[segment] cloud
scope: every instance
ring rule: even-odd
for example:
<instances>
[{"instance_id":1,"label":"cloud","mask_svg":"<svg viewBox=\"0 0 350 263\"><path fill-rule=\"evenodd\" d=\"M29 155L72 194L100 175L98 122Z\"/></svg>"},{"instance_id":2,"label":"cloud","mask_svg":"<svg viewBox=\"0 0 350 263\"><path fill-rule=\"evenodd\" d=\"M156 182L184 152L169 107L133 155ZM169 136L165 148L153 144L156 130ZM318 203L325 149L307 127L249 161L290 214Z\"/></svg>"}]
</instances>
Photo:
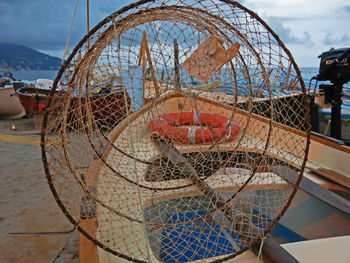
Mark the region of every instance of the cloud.
<instances>
[{"instance_id":1,"label":"cloud","mask_svg":"<svg viewBox=\"0 0 350 263\"><path fill-rule=\"evenodd\" d=\"M340 9L342 9L348 13L350 13L350 5L345 5L347 6L344 6Z\"/></svg>"},{"instance_id":2,"label":"cloud","mask_svg":"<svg viewBox=\"0 0 350 263\"><path fill-rule=\"evenodd\" d=\"M266 18L267 21L272 30L276 32L279 36L282 41L287 44L308 45L313 46L310 33L308 31L304 31L302 37L298 37L294 35L293 34L291 29L283 24L285 21L289 21L294 19L292 18L284 18L272 16Z\"/></svg>"},{"instance_id":3,"label":"cloud","mask_svg":"<svg viewBox=\"0 0 350 263\"><path fill-rule=\"evenodd\" d=\"M349 44L350 40L350 36L346 34L345 34L340 37L334 37L332 33L327 33L325 37L323 38L322 42L326 45L336 45Z\"/></svg>"},{"instance_id":4,"label":"cloud","mask_svg":"<svg viewBox=\"0 0 350 263\"><path fill-rule=\"evenodd\" d=\"M75 2L71 1L67 2L46 1L40 1L12 1L2 2L0 6L0 10L4 7L6 11L2 13L0 20L0 42L21 44L36 49L55 49L62 48L65 44L69 30L70 23L72 19ZM74 29L75 33L71 39L75 41L82 30L83 23L77 22ZM78 10L77 18L80 15Z\"/></svg>"},{"instance_id":5,"label":"cloud","mask_svg":"<svg viewBox=\"0 0 350 263\"><path fill-rule=\"evenodd\" d=\"M245 0L239 2L260 15L287 45L295 50L296 54L302 58L310 54L316 57L325 47L325 43L333 43L332 47L337 41L350 41L348 32L343 27L350 23L350 9L349 0L338 0L330 5L329 1L309 0ZM0 0L0 42L19 44L60 56L63 52L69 31L75 5L77 0L66 0L62 1L52 0ZM90 29L107 16L136 0L96 0L90 2ZM70 41L70 51L81 40L86 33L86 0L80 0ZM183 0L171 0L171 3L181 2ZM153 0L143 6L153 5ZM186 0L191 3L195 0Z\"/></svg>"},{"instance_id":6,"label":"cloud","mask_svg":"<svg viewBox=\"0 0 350 263\"><path fill-rule=\"evenodd\" d=\"M71 0L67 1L47 0L34 0L28 1L20 0L0 1L0 42L19 44L38 50L54 51L64 49L72 20L76 1ZM91 1L90 8L90 29L103 19L108 15L119 9L124 5L126 1L104 0L102 6L100 1ZM74 47L82 38L87 33L86 10L86 1L79 1L79 5L77 11L70 41L70 48Z\"/></svg>"}]
</instances>

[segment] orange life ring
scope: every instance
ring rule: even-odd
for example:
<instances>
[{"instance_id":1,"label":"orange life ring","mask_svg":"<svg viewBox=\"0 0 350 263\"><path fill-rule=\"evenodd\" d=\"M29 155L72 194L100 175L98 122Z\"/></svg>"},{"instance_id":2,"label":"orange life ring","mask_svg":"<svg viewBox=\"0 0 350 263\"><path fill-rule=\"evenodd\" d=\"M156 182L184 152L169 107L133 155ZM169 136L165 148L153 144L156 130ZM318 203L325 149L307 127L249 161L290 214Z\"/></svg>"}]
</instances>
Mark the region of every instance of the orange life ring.
<instances>
[{"instance_id":1,"label":"orange life ring","mask_svg":"<svg viewBox=\"0 0 350 263\"><path fill-rule=\"evenodd\" d=\"M182 112L180 113L172 113L161 115L158 119L150 121L149 127L155 136L159 135L166 139L168 139L180 143L193 143L191 144L210 143L219 140L224 133L222 140L227 141L231 140L237 136L240 132L240 126L234 122L229 122L228 118L222 115L205 113ZM183 125L195 125L208 126L199 128L191 127L180 127ZM227 134L224 134L225 130Z\"/></svg>"}]
</instances>

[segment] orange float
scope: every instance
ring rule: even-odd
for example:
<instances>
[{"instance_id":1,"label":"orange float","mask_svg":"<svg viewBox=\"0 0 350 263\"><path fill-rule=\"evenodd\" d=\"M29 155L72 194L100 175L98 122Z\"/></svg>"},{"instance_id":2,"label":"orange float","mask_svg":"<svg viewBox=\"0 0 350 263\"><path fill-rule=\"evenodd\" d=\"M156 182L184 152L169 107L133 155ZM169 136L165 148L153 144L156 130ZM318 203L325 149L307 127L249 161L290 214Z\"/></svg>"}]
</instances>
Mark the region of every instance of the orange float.
<instances>
[{"instance_id":1,"label":"orange float","mask_svg":"<svg viewBox=\"0 0 350 263\"><path fill-rule=\"evenodd\" d=\"M232 121L230 122L228 118L222 115L205 113L182 112L180 113L172 113L161 115L158 119L150 121L149 127L155 136L159 136L172 141L180 143L189 143L194 144L209 143L220 140L227 141L234 139L240 132L240 127L237 123ZM201 127L182 127L185 126L189 126L191 125L197 125Z\"/></svg>"}]
</instances>

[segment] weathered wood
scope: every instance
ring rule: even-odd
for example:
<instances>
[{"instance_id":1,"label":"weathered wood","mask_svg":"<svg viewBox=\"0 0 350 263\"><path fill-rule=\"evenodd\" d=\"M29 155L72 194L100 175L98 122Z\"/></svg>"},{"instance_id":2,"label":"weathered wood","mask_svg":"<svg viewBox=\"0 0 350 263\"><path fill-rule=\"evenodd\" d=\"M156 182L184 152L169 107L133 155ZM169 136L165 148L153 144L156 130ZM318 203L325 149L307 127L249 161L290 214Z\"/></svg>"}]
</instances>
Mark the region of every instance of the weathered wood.
<instances>
[{"instance_id":1,"label":"weathered wood","mask_svg":"<svg viewBox=\"0 0 350 263\"><path fill-rule=\"evenodd\" d=\"M334 171L325 168L319 167L312 167L309 162L306 168L320 176L339 184L348 188L350 188L350 178Z\"/></svg>"},{"instance_id":2,"label":"weathered wood","mask_svg":"<svg viewBox=\"0 0 350 263\"><path fill-rule=\"evenodd\" d=\"M148 65L150 69L152 79L154 87L156 91L156 96L159 97L159 90L157 82L155 75L153 66L151 58L151 55L148 46L146 35L145 31L143 31L142 45L144 45L144 47L147 57Z\"/></svg>"},{"instance_id":3,"label":"weathered wood","mask_svg":"<svg viewBox=\"0 0 350 263\"><path fill-rule=\"evenodd\" d=\"M222 45L224 41L217 36L213 35L206 39L203 43L199 45L197 49L186 59L182 65L189 75L193 76L202 83L208 82L219 69L225 64L235 57L240 47L240 43L235 43L226 51Z\"/></svg>"},{"instance_id":4,"label":"weathered wood","mask_svg":"<svg viewBox=\"0 0 350 263\"><path fill-rule=\"evenodd\" d=\"M138 66L141 66L142 63L142 72L143 86L143 90L142 88L143 94L143 100L145 96L145 85L146 77L145 60L145 48L144 43L145 42L141 41L140 53L139 54Z\"/></svg>"},{"instance_id":5,"label":"weathered wood","mask_svg":"<svg viewBox=\"0 0 350 263\"><path fill-rule=\"evenodd\" d=\"M157 97L159 97L159 89L155 75L150 53L148 46L146 35L145 31L143 31L143 35L142 37L141 44L138 61L138 67L139 65L140 67L142 62L142 67L143 85L143 99L145 96L145 81L147 80L146 75L146 68L145 70L146 62L146 56L147 54L147 59L149 66L150 71L152 80L153 82L153 87L155 88L156 96Z\"/></svg>"},{"instance_id":6,"label":"weathered wood","mask_svg":"<svg viewBox=\"0 0 350 263\"><path fill-rule=\"evenodd\" d=\"M303 177L299 185L299 188L328 204L336 208L349 215L350 215L350 202L342 197L319 185L307 178ZM275 167L270 168L270 170L284 179L291 184L295 184L298 176L293 170L285 166Z\"/></svg>"},{"instance_id":7,"label":"weathered wood","mask_svg":"<svg viewBox=\"0 0 350 263\"><path fill-rule=\"evenodd\" d=\"M179 63L179 53L177 39L174 39L174 61L175 79L175 90L180 91L181 89L180 80Z\"/></svg>"}]
</instances>

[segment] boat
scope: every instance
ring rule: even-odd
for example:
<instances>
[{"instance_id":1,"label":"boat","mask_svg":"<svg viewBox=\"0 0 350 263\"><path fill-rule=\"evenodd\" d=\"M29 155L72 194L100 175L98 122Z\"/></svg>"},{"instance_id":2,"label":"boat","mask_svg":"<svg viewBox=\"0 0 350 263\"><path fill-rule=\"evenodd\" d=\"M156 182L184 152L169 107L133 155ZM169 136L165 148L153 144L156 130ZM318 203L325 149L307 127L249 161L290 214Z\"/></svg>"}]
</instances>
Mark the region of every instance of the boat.
<instances>
[{"instance_id":1,"label":"boat","mask_svg":"<svg viewBox=\"0 0 350 263\"><path fill-rule=\"evenodd\" d=\"M15 90L13 86L11 85L5 85L4 87L0 87L0 119L18 119L22 118L25 114L25 111L19 100L15 95Z\"/></svg>"},{"instance_id":2,"label":"boat","mask_svg":"<svg viewBox=\"0 0 350 263\"><path fill-rule=\"evenodd\" d=\"M57 76L53 89L57 89L60 81L68 84L71 89L65 98L63 93L46 108L41 139L43 164L50 189L63 213L79 232L79 258L81 262L227 262L349 262L350 236L349 174L350 148L337 140L311 133L307 93L299 70L290 53L274 32L254 13L237 2L228 1L198 0L175 4L171 1L148 1L143 10L144 0L127 6L101 22L77 45ZM100 120L94 114L90 100L91 82L100 62L118 72L122 79L124 100L138 105L131 110L125 106L124 117L120 122L105 129L99 125ZM67 122L75 95L79 104L76 117L83 125ZM202 84L183 88L182 81L190 74ZM225 85L230 87L231 93L217 90ZM102 73L99 82L110 81ZM63 111L60 117L54 110L56 106ZM261 98L264 87L268 98ZM186 73L180 70L180 60ZM74 71L69 69L70 65L76 65ZM314 250L322 248L315 257ZM153 38L149 46L147 38Z\"/></svg>"},{"instance_id":3,"label":"boat","mask_svg":"<svg viewBox=\"0 0 350 263\"><path fill-rule=\"evenodd\" d=\"M36 82L35 86L38 88L42 89L51 90L53 86L53 81L49 79L37 79Z\"/></svg>"},{"instance_id":4,"label":"boat","mask_svg":"<svg viewBox=\"0 0 350 263\"><path fill-rule=\"evenodd\" d=\"M36 88L33 86L27 87L29 86L25 86L21 88L19 88L16 92L16 93L20 102L23 106L25 110L25 114L30 117L32 118L33 117L35 113L42 112L44 108L48 105L50 90Z\"/></svg>"},{"instance_id":5,"label":"boat","mask_svg":"<svg viewBox=\"0 0 350 263\"><path fill-rule=\"evenodd\" d=\"M123 87L116 83L107 82L102 84L93 85L91 93L88 101L85 97L81 98L72 96L71 103L67 120L72 123L82 119L85 124L88 121L85 116L86 116L86 109L90 108L94 118L94 120L97 120L96 124L101 127L104 127L109 129L117 125L120 121L124 119L126 115L126 112L131 110L131 100L127 92L124 95Z\"/></svg>"},{"instance_id":6,"label":"boat","mask_svg":"<svg viewBox=\"0 0 350 263\"><path fill-rule=\"evenodd\" d=\"M103 85L95 85L95 86L90 97L91 109L95 118L100 120L99 125L104 125L107 127L111 125L115 125L121 121L124 117L126 112L121 109L125 109L124 104L125 106L124 94L118 85L110 89L106 89L107 84ZM42 113L44 109L48 106L50 93L52 91L48 89L41 89L33 86L20 88L16 91L17 95L25 110L26 115L33 118L35 114ZM73 123L80 119L80 116L85 115L86 108L80 106L86 104L86 98L79 99L73 96L70 101L69 113L67 119L68 122ZM63 97L65 96L63 91L56 91L56 97L58 93ZM128 99L129 106L130 108L130 99ZM83 122L87 121L85 118Z\"/></svg>"},{"instance_id":7,"label":"boat","mask_svg":"<svg viewBox=\"0 0 350 263\"><path fill-rule=\"evenodd\" d=\"M122 122L107 136L112 145L117 145L122 148L120 152L112 146L108 147L103 154L103 160L97 160L92 163L85 177L88 187L93 188L97 192L106 191L106 184L108 180L106 173L106 164L113 165L112 157L120 165L113 166L113 170L121 172L126 168L120 164L127 163L129 157L121 153L126 150L130 142L126 141L129 126L133 126L136 139L135 149L147 149L148 159L158 164L159 168L154 168L149 164L138 165L139 182L143 187L142 192L145 214L150 225L153 220L159 224L161 220L170 223L182 205L181 200L186 197L193 202L187 209L182 209L183 216L194 218L193 211L199 211L203 198L195 187L185 190L170 190L151 195L147 195L147 187L157 187L161 189L170 184L174 188L183 186L185 178L169 181L164 177L157 177L153 172L158 169L162 174L161 165L168 166L168 160L160 159L160 151L150 136L141 137L136 135L143 133L151 119L146 119L150 107L146 107L141 110L132 114L129 119ZM269 234L280 242L286 250L290 252L302 262L313 256L313 262L326 262L340 253L345 261L350 259L343 254L344 242L350 241L350 206L347 200L347 213L330 205L307 191L299 189L290 207L282 219ZM310 149L303 180L307 180L324 189L328 189L350 200L350 171L348 166L344 164L350 161L350 148L339 142L317 134L312 134ZM158 262L169 261L171 256L180 262L186 262L186 254L189 255L201 247L196 240L196 232L188 237L192 241L191 246L184 247L179 240L182 229L179 225L180 229L163 227L162 233L155 237L151 230L147 231L151 249L151 262ZM271 181L267 180L263 186L252 183L249 187L256 191L277 191L286 187L286 182L279 178L281 172L292 173L291 165L299 166L291 160L272 160L277 157L270 156L272 162L262 169L261 174L269 173ZM84 235L80 234L79 252L81 260L89 258L91 262L124 262L120 257L114 256L98 246L92 244ZM85 206L82 210L83 216L80 224L90 231L88 235L95 235L102 232L104 227L97 222L103 219L87 212L102 208L92 208L92 203L85 201ZM116 181L126 189L122 198L115 198L107 203L114 207L135 207L135 202L138 198L136 191L128 191L124 178L120 176ZM146 250L146 243L141 243L140 237L137 233L142 233L143 225L132 224L128 226L124 225L123 231L134 235L116 237L116 245L120 242L135 244ZM179 112L178 105L185 101L182 95L174 93L170 96L166 96L157 100L157 109L161 112ZM219 114L229 113L229 106L219 105L214 101L197 97L197 106L201 108L209 108ZM194 159L200 152L193 152L194 148L189 145L176 144L177 149L188 159ZM215 177L208 180L208 184L229 194L235 192L235 188L226 187L223 181L217 179ZM305 252L300 247L318 247L322 244L324 248L328 244L332 246L332 251L328 248L317 257ZM296 137L306 138L306 134L283 125L277 125L285 135ZM116 214L104 211L103 217L108 216L114 223L110 226L117 229L126 223ZM256 262L256 256L251 252L247 252L231 262ZM235 142L223 143L222 148L227 150L221 153L227 158L235 147ZM259 154L262 150L249 148L238 150L242 156ZM234 119L243 121L245 116L244 111L239 111ZM268 120L256 116L256 121L267 126ZM157 217L164 210L168 211L162 220ZM221 255L220 249L213 245L212 250ZM214 234L209 238L213 240L220 237ZM129 211L130 215L137 213L136 209ZM253 163L245 163L246 167L252 167ZM142 159L142 150L136 158ZM99 259L94 261L91 258L92 254ZM107 192L105 196L113 196L112 192ZM188 224L188 230L196 226ZM173 237L169 239L168 233L172 233ZM170 166L169 171L169 175L174 167ZM134 173L130 167L130 177ZM166 243L158 243L159 238ZM162 249L168 250L161 254ZM322 256L324 261L318 261ZM335 158L328 158L331 154ZM193 198L198 195L198 200ZM260 140L257 136L254 140ZM197 260L202 259L198 256Z\"/></svg>"}]
</instances>

